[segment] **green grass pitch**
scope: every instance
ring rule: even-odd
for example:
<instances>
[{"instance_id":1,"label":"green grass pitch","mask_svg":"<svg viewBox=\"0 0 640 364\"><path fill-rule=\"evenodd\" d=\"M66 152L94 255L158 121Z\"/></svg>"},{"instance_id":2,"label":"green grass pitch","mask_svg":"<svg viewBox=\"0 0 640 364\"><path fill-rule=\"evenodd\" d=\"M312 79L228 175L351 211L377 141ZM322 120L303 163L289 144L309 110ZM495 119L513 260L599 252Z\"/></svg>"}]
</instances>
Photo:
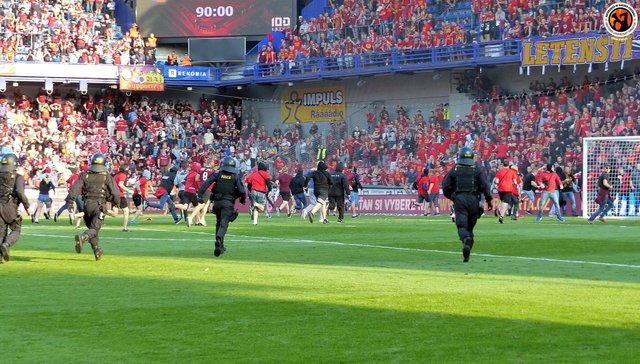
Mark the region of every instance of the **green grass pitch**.
<instances>
[{"instance_id":1,"label":"green grass pitch","mask_svg":"<svg viewBox=\"0 0 640 364\"><path fill-rule=\"evenodd\" d=\"M640 221L620 220L587 225L584 219L568 218L565 224L546 218L539 224L531 217L499 225L493 216L481 218L476 231L476 244L469 264L463 264L455 227L448 218L362 216L356 220L347 215L346 225L309 223L297 217L264 219L254 228L245 213L231 226L226 242L229 250L219 258L213 258L213 216L209 215L209 227L175 226L168 217L154 216L153 221L131 227L130 234L120 232L121 218L109 218L102 233L103 261L95 262L88 244L80 256L73 251L75 231L67 224L44 221L38 226L25 221L22 238L12 250L12 260L0 265L0 354L2 363L262 363L432 363L449 362L482 363L637 363L640 339Z\"/></svg>"}]
</instances>

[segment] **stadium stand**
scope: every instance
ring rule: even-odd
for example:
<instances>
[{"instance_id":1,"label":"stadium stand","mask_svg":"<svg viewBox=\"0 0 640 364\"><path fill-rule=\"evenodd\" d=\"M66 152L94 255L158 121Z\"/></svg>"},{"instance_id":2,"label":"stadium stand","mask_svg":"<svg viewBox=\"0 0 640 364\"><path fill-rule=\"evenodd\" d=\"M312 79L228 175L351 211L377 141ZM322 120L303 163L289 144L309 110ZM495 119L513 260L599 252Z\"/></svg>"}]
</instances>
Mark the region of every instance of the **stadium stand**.
<instances>
[{"instance_id":1,"label":"stadium stand","mask_svg":"<svg viewBox=\"0 0 640 364\"><path fill-rule=\"evenodd\" d=\"M529 92L523 95L509 94L507 86L485 84L473 75L459 84L459 92L467 92L479 99L464 117L451 117L448 104L440 104L432 110L413 110L405 106L368 112L366 128L348 128L344 121L333 123L324 135L313 128L305 135L300 125L290 124L284 129L267 130L255 110L243 110L240 101L218 103L203 98L199 106L176 100L151 100L140 94L127 95L110 90L90 97L74 94L1 95L0 100L1 139L4 152L15 151L27 164L30 178L49 166L61 173L67 164L84 163L93 151L99 150L109 155L115 168L122 163L130 163L132 172L148 166L158 178L160 155L170 154L172 159L203 161L209 157L236 156L247 170L259 159L270 162L277 170L284 165L311 167L323 154L332 165L339 161L355 164L365 176L364 183L374 185L404 185L426 165L441 174L452 165L455 151L465 144L480 151L487 170L495 170L497 159L510 157L523 171L529 164L561 159L579 166L581 162L581 138L587 136L638 135L638 101L640 85L636 77L614 71L609 80L586 79L578 85L564 77L558 85L552 80L532 83ZM318 57L335 57L337 67L349 67L353 55L387 50L391 48L408 49L446 46L461 43L595 31L601 28L600 14L605 2L563 1L391 1L347 1L334 1L326 13L302 22L287 32L279 45L265 47L263 63ZM107 1L3 2L2 61L135 64L154 64L155 38L143 40L136 26L122 34L113 19L113 10ZM272 66L264 72L278 72Z\"/></svg>"},{"instance_id":2,"label":"stadium stand","mask_svg":"<svg viewBox=\"0 0 640 364\"><path fill-rule=\"evenodd\" d=\"M161 154L169 154L173 161L189 160L203 162L210 157L217 160L226 155L236 156L247 171L260 159L269 162L277 171L286 165L312 167L322 154L331 166L340 161L357 166L363 174L365 184L403 186L426 165L440 175L452 165L455 152L463 145L471 146L478 151L487 170L494 171L501 158L510 158L523 171L528 165L551 161L571 163L579 169L582 162L581 138L588 136L609 136L638 135L640 128L638 116L640 88L637 68L632 75L615 71L609 80L584 79L582 83L573 83L565 77L557 83L553 80L532 83L528 94L509 96L497 85L493 86L489 97L473 104L466 117L451 117L448 104L440 104L433 110L411 110L402 106L367 113L367 127L349 129L344 121L333 123L324 134L314 125L304 134L299 123L268 131L256 110L243 110L240 102L217 102L203 97L199 106L178 100L153 100L139 94L126 95L112 90L89 97L73 93L47 95L44 91L32 98L25 95L0 95L1 140L3 153L14 151L25 163L30 178L48 167L62 173L68 164L84 164L93 152L99 150L109 156L115 169L122 163L128 163L133 172L149 167L155 179L159 176Z\"/></svg>"}]
</instances>

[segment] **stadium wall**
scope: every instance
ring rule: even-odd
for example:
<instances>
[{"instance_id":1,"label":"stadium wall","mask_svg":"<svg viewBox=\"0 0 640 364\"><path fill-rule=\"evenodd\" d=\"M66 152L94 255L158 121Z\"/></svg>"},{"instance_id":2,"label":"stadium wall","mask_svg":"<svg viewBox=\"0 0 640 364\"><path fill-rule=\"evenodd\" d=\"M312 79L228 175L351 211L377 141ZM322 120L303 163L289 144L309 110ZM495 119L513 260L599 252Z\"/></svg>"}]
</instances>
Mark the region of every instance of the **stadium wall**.
<instances>
[{"instance_id":1,"label":"stadium wall","mask_svg":"<svg viewBox=\"0 0 640 364\"><path fill-rule=\"evenodd\" d=\"M348 78L336 81L302 82L291 85L283 84L271 87L259 86L260 90L254 90L257 86L251 86L247 93L248 100L244 101L245 112L254 107L267 129L272 130L276 124L281 124L282 120L281 109L283 95L292 88L300 90L309 89L329 89L341 87L345 90L346 100L346 110L345 119L351 131L357 125L361 128L366 127L366 113L371 110L378 114L384 105L393 117L396 105L404 105L411 114L421 109L426 118L436 105L442 103L448 103L452 87L449 77L449 72L435 81L433 71L413 74L386 75L375 77ZM330 123L321 121L318 125L320 131L328 130ZM308 128L311 123L303 123L303 128Z\"/></svg>"},{"instance_id":2,"label":"stadium wall","mask_svg":"<svg viewBox=\"0 0 640 364\"><path fill-rule=\"evenodd\" d=\"M426 119L437 104L446 103L450 105L451 119L459 115L464 118L469 112L474 99L471 94L460 94L456 89L457 76L465 69L435 72L429 71L412 74L400 74L347 78L333 81L297 82L290 86L285 83L273 86L253 86L245 87L245 92L240 95L249 99L244 101L245 110L255 108L267 130L271 130L282 121L281 111L282 95L292 88L298 89L344 87L346 95L346 119L350 132L356 125L361 128L366 127L366 113L371 110L378 114L384 105L394 117L396 105L405 105L411 117L417 110L421 110ZM612 72L621 69L621 62L608 64L594 64L590 73L588 65L569 66L557 67L546 67L543 74L543 67L531 67L528 71L525 67L520 74L520 65L508 65L476 68L508 94L519 94L524 91L529 92L530 83L537 80L546 83L552 78L558 85L563 77L567 76L573 85L581 85L587 75L591 82L607 80ZM627 61L624 70L634 69L640 66L640 61ZM317 123L321 132L329 129L329 123ZM310 123L303 123L303 129L308 129Z\"/></svg>"}]
</instances>

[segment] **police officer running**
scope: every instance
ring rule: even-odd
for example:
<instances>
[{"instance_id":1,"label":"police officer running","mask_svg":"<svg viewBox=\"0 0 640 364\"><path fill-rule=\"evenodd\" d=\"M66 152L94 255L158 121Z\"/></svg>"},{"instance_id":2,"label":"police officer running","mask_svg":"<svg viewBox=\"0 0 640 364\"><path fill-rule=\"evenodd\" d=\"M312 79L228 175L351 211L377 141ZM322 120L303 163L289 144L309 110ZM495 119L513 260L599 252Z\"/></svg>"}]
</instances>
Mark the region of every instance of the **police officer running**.
<instances>
[{"instance_id":1,"label":"police officer running","mask_svg":"<svg viewBox=\"0 0 640 364\"><path fill-rule=\"evenodd\" d=\"M238 197L241 203L245 205L247 196L245 188L237 171L236 166L236 160L231 157L224 157L221 162L220 172L216 174L212 174L200 187L197 195L198 201L204 203L202 196L204 195L210 185L214 184L211 195L211 199L214 203L214 212L216 216L216 239L215 243L214 256L218 257L227 250L224 244L224 237L228 228L229 222L233 222L237 217L239 213L234 209L235 201Z\"/></svg>"},{"instance_id":2,"label":"police officer running","mask_svg":"<svg viewBox=\"0 0 640 364\"><path fill-rule=\"evenodd\" d=\"M18 240L20 236L22 222L22 218L18 213L18 208L21 203L27 212L30 205L24 193L24 178L22 174L18 172L17 159L15 154L10 153L0 156L0 253L1 251L0 263L10 260L10 249ZM7 226L12 231L7 236Z\"/></svg>"},{"instance_id":3,"label":"police officer running","mask_svg":"<svg viewBox=\"0 0 640 364\"><path fill-rule=\"evenodd\" d=\"M74 184L66 199L67 203L71 203L81 192L84 197L84 220L88 229L83 233L75 236L75 250L79 255L82 250L82 244L87 240L91 245L96 261L99 261L104 251L99 246L99 232L102 226L105 212L107 211L106 203L111 202L112 206L118 206L120 202L120 192L114 179L108 172L106 165L106 159L104 155L100 153L95 153L91 159L91 164L88 171L83 172Z\"/></svg>"},{"instance_id":4,"label":"police officer running","mask_svg":"<svg viewBox=\"0 0 640 364\"><path fill-rule=\"evenodd\" d=\"M486 175L479 165L474 162L474 153L469 147L464 147L459 150L458 155L457 163L453 169L446 175L443 181L443 190L445 197L453 201L455 216L455 222L458 229L459 237L463 244L463 262L468 262L471 250L474 243L473 229L478 219L483 212L481 204L481 195L484 195L489 210L492 210L492 199Z\"/></svg>"}]
</instances>

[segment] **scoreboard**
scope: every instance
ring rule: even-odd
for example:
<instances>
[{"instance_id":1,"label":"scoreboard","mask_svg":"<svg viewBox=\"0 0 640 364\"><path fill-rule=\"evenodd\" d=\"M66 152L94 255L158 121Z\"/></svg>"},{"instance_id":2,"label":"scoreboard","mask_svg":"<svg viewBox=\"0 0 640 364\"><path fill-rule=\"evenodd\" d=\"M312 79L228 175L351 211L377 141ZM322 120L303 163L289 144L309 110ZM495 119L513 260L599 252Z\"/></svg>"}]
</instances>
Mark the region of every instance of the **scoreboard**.
<instances>
[{"instance_id":1,"label":"scoreboard","mask_svg":"<svg viewBox=\"0 0 640 364\"><path fill-rule=\"evenodd\" d=\"M175 37L248 36L262 36L273 30L281 30L295 24L295 0L138 0L136 11L137 24L142 33L146 36L153 32L156 37Z\"/></svg>"}]
</instances>

